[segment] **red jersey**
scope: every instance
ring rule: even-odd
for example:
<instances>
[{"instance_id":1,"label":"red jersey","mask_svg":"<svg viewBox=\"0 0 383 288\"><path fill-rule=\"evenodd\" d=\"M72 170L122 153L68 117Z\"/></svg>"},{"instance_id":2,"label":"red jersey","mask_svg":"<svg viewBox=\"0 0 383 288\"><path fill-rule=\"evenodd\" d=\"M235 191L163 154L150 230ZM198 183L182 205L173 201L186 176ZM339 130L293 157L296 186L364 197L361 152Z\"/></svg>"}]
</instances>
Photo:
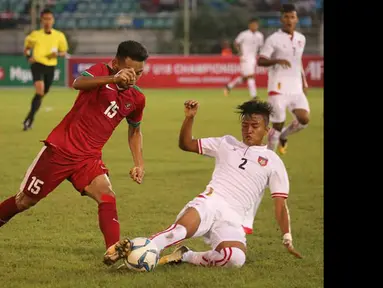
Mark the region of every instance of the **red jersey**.
<instances>
[{"instance_id":1,"label":"red jersey","mask_svg":"<svg viewBox=\"0 0 383 288\"><path fill-rule=\"evenodd\" d=\"M129 124L134 126L138 126L142 120L145 103L145 96L136 85L126 90L119 91L115 84L108 84L88 91L80 91L76 100L72 108L59 124L53 130L49 135L45 142L58 148L59 151L71 158L77 158L100 157L102 148L111 136L114 130L125 117ZM95 77L112 75L110 69L105 63L98 63L82 73L83 76Z\"/></svg>"}]
</instances>

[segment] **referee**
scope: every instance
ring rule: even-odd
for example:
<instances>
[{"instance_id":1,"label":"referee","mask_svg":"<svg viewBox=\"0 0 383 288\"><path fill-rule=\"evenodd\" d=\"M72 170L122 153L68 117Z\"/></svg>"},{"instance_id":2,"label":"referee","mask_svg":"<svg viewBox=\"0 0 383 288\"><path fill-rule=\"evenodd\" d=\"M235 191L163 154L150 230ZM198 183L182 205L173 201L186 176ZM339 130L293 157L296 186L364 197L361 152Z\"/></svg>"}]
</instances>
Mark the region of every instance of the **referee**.
<instances>
[{"instance_id":1,"label":"referee","mask_svg":"<svg viewBox=\"0 0 383 288\"><path fill-rule=\"evenodd\" d=\"M25 38L24 49L24 53L31 65L32 76L35 88L35 94L31 104L31 109L24 121L24 132L31 128L36 113L40 107L43 98L48 92L54 78L55 66L56 68L58 62L57 59L59 56L64 57L68 49L68 45L65 35L60 31L53 29L54 20L54 16L52 11L48 9L44 9L40 16L42 29L33 31Z\"/></svg>"}]
</instances>

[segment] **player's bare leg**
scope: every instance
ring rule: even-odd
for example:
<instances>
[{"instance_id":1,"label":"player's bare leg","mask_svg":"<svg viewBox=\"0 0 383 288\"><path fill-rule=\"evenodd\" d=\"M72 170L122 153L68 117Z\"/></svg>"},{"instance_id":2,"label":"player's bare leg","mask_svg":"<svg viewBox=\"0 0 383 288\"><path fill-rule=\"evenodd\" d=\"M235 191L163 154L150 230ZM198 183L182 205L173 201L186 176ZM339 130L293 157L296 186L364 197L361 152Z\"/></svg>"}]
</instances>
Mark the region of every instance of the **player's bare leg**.
<instances>
[{"instance_id":1,"label":"player's bare leg","mask_svg":"<svg viewBox=\"0 0 383 288\"><path fill-rule=\"evenodd\" d=\"M228 96L229 95L231 90L236 86L240 84L245 80L243 76L239 76L235 78L230 82L226 85L223 92L224 92L224 96Z\"/></svg>"},{"instance_id":2,"label":"player's bare leg","mask_svg":"<svg viewBox=\"0 0 383 288\"><path fill-rule=\"evenodd\" d=\"M23 123L23 130L26 131L30 129L31 129L33 121L34 121L34 117L36 113L39 109L41 105L43 96L44 96L45 92L44 93L45 87L44 82L43 80L39 80L34 82L35 90L35 95L33 99L32 98L31 108L26 118Z\"/></svg>"},{"instance_id":3,"label":"player's bare leg","mask_svg":"<svg viewBox=\"0 0 383 288\"><path fill-rule=\"evenodd\" d=\"M196 252L191 250L185 246L179 247L172 253L168 255L164 256L160 259L159 264L177 264L183 262L185 262L200 266L210 267L214 266L221 267L242 267L245 262L246 258L246 248L244 244L240 242L236 241L224 241L217 246L215 250L211 250L203 252Z\"/></svg>"},{"instance_id":4,"label":"player's bare leg","mask_svg":"<svg viewBox=\"0 0 383 288\"><path fill-rule=\"evenodd\" d=\"M275 151L276 148L280 140L281 131L282 131L284 124L284 122L280 122L282 123L273 123L272 125L272 129L270 129L268 136L268 149Z\"/></svg>"},{"instance_id":5,"label":"player's bare leg","mask_svg":"<svg viewBox=\"0 0 383 288\"><path fill-rule=\"evenodd\" d=\"M100 229L103 234L107 251L104 256L104 264L111 265L120 259L128 255L130 251L131 245L128 239L120 240L120 226L118 221L115 195L112 189L112 186L107 175L103 174L98 176L92 181L90 185L86 186L84 190L86 195L94 199L98 204L99 225Z\"/></svg>"},{"instance_id":6,"label":"player's bare leg","mask_svg":"<svg viewBox=\"0 0 383 288\"><path fill-rule=\"evenodd\" d=\"M303 109L296 109L292 111L296 119L293 120L291 124L283 129L279 139L279 143L278 150L280 154L286 154L287 150L287 137L292 134L299 132L301 130L305 129L308 125L310 119L309 118L309 112Z\"/></svg>"},{"instance_id":7,"label":"player's bare leg","mask_svg":"<svg viewBox=\"0 0 383 288\"><path fill-rule=\"evenodd\" d=\"M163 231L153 235L150 238L156 245L160 252L161 251L168 247L178 244L184 240L192 237L196 232L201 222L200 216L198 212L195 208L189 207L184 213L176 222ZM173 255L163 256L159 261L160 264L164 264L175 261L174 256L178 254L182 256L188 249L187 247L175 249L179 251Z\"/></svg>"},{"instance_id":8,"label":"player's bare leg","mask_svg":"<svg viewBox=\"0 0 383 288\"><path fill-rule=\"evenodd\" d=\"M0 203L0 227L7 223L10 220L16 215L28 209L36 204L39 200L31 198L22 192L20 192L17 194L7 199Z\"/></svg>"}]
</instances>

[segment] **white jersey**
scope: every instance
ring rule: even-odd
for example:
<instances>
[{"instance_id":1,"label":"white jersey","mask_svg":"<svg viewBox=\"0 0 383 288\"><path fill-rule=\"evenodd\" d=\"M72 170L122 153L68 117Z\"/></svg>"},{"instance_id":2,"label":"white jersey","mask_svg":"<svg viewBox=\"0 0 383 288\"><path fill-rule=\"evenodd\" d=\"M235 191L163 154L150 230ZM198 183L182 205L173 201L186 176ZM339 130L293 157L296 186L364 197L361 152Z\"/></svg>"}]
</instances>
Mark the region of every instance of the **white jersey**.
<instances>
[{"instance_id":1,"label":"white jersey","mask_svg":"<svg viewBox=\"0 0 383 288\"><path fill-rule=\"evenodd\" d=\"M272 197L280 197L287 198L289 193L289 182L287 173L283 162L275 152L267 149L267 146L248 146L242 142L238 141L234 136L226 135L226 136L215 138L203 138L198 140L199 153L216 159L215 168L210 183L206 186L212 189L213 193L219 196L231 207L237 212L242 220L243 226L247 228L252 229L253 222L256 212L261 201L266 187L269 187Z\"/></svg>"},{"instance_id":2,"label":"white jersey","mask_svg":"<svg viewBox=\"0 0 383 288\"><path fill-rule=\"evenodd\" d=\"M268 91L283 94L295 94L302 93L303 89L302 76L302 57L306 41L305 35L295 31L292 36L279 29L278 31L272 34L266 39L265 43L260 52L260 56L269 59L281 59L288 60L291 64L291 68L284 68L279 65L275 65L268 68Z\"/></svg>"},{"instance_id":3,"label":"white jersey","mask_svg":"<svg viewBox=\"0 0 383 288\"><path fill-rule=\"evenodd\" d=\"M264 41L264 37L262 33L258 31L254 32L253 32L248 29L248 30L243 31L236 37L235 41L240 47L241 52L242 56L241 55L241 60L254 62L255 63L258 52L262 46Z\"/></svg>"}]
</instances>

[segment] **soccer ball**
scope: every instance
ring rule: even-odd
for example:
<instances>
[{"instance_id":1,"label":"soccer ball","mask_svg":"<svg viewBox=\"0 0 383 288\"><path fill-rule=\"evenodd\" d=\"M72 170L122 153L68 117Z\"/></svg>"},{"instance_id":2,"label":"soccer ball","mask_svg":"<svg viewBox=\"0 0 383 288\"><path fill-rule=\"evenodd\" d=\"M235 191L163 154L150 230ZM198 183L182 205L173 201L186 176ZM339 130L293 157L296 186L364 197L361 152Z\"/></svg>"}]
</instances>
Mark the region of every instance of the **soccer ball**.
<instances>
[{"instance_id":1,"label":"soccer ball","mask_svg":"<svg viewBox=\"0 0 383 288\"><path fill-rule=\"evenodd\" d=\"M132 270L142 272L149 272L153 271L157 264L159 259L159 252L155 243L148 239L143 237L139 237L131 240L132 244L131 251L128 257L124 259L124 262L127 267Z\"/></svg>"}]
</instances>

